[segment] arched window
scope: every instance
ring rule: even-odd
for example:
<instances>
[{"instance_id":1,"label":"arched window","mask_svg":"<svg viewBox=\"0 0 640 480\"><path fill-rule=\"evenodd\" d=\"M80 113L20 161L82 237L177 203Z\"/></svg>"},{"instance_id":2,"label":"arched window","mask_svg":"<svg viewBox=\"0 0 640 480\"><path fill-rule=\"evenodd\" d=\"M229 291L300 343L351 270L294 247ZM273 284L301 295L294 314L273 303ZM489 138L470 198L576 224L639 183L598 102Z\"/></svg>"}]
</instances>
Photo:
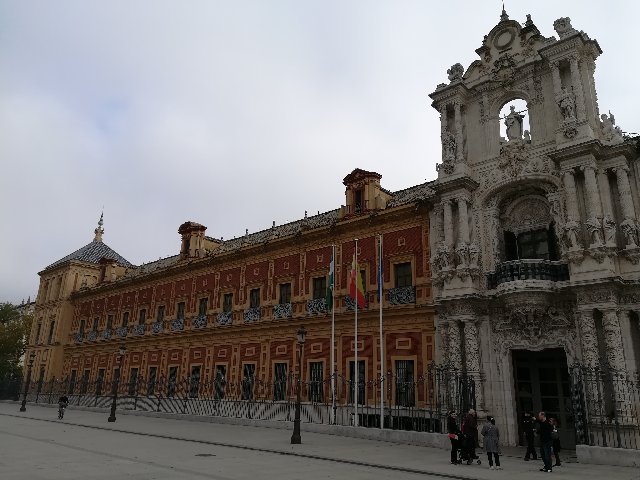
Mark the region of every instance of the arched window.
<instances>
[{"instance_id":1,"label":"arched window","mask_svg":"<svg viewBox=\"0 0 640 480\"><path fill-rule=\"evenodd\" d=\"M530 141L530 125L528 111L526 101L522 99L514 99L504 104L501 109L499 115L501 143L517 140Z\"/></svg>"}]
</instances>

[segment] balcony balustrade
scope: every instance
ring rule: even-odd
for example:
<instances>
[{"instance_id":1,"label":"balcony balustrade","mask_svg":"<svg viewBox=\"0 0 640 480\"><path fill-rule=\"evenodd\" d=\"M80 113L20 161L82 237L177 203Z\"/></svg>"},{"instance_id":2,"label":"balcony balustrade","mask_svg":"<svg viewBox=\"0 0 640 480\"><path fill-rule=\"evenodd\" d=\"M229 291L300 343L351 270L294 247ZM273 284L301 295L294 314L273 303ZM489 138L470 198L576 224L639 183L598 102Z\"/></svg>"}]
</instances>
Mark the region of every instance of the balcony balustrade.
<instances>
[{"instance_id":1,"label":"balcony balustrade","mask_svg":"<svg viewBox=\"0 0 640 480\"><path fill-rule=\"evenodd\" d=\"M119 328L118 328L116 332L118 337L124 338L125 337L128 335L128 327L124 326Z\"/></svg>"},{"instance_id":2,"label":"balcony balustrade","mask_svg":"<svg viewBox=\"0 0 640 480\"><path fill-rule=\"evenodd\" d=\"M94 330L91 330L87 335L87 340L92 341L92 342L97 340L98 332Z\"/></svg>"},{"instance_id":3,"label":"balcony balustrade","mask_svg":"<svg viewBox=\"0 0 640 480\"><path fill-rule=\"evenodd\" d=\"M138 324L140 325L135 325L133 328L133 334L138 336L140 335L144 335L145 331L145 325L143 324Z\"/></svg>"},{"instance_id":4,"label":"balcony balustrade","mask_svg":"<svg viewBox=\"0 0 640 480\"><path fill-rule=\"evenodd\" d=\"M203 328L207 326L208 322L207 316L205 315L200 315L194 318L193 317L192 324L193 328Z\"/></svg>"},{"instance_id":5,"label":"balcony balustrade","mask_svg":"<svg viewBox=\"0 0 640 480\"><path fill-rule=\"evenodd\" d=\"M184 318L179 318L175 319L171 322L170 327L171 331L183 331L184 329Z\"/></svg>"},{"instance_id":6,"label":"balcony balustrade","mask_svg":"<svg viewBox=\"0 0 640 480\"><path fill-rule=\"evenodd\" d=\"M82 343L84 339L84 335L81 331L80 333L75 334L74 338L74 342L77 343Z\"/></svg>"},{"instance_id":7,"label":"balcony balustrade","mask_svg":"<svg viewBox=\"0 0 640 480\"><path fill-rule=\"evenodd\" d=\"M243 318L245 323L252 323L257 321L261 319L261 314L260 307L256 307L254 308L250 308L246 310L245 310Z\"/></svg>"},{"instance_id":8,"label":"balcony balustrade","mask_svg":"<svg viewBox=\"0 0 640 480\"><path fill-rule=\"evenodd\" d=\"M229 312L220 312L217 317L217 321L216 319L218 325L228 325L232 324L233 320L232 311L227 311Z\"/></svg>"},{"instance_id":9,"label":"balcony balustrade","mask_svg":"<svg viewBox=\"0 0 640 480\"><path fill-rule=\"evenodd\" d=\"M354 310L355 308L355 299L354 299L349 295L345 295L344 300L345 306L347 310ZM369 299L365 299L365 304L364 309L366 309L369 307L368 300ZM363 309L360 305L359 308L361 310Z\"/></svg>"},{"instance_id":10,"label":"balcony balustrade","mask_svg":"<svg viewBox=\"0 0 640 480\"><path fill-rule=\"evenodd\" d=\"M105 340L109 340L111 339L113 334L113 330L109 328L107 329L105 329L102 333L102 339Z\"/></svg>"},{"instance_id":11,"label":"balcony balustrade","mask_svg":"<svg viewBox=\"0 0 640 480\"><path fill-rule=\"evenodd\" d=\"M164 329L164 325L162 321L158 321L160 322L156 322L151 325L151 331L153 334L157 334L162 332Z\"/></svg>"},{"instance_id":12,"label":"balcony balustrade","mask_svg":"<svg viewBox=\"0 0 640 480\"><path fill-rule=\"evenodd\" d=\"M291 318L293 312L292 303L285 303L283 304L278 304L274 305L273 310L273 318L276 319Z\"/></svg>"},{"instance_id":13,"label":"balcony balustrade","mask_svg":"<svg viewBox=\"0 0 640 480\"><path fill-rule=\"evenodd\" d=\"M393 288L389 289L389 303L392 305L402 305L415 303L416 301L415 286L407 286L405 287L401 287Z\"/></svg>"},{"instance_id":14,"label":"balcony balustrade","mask_svg":"<svg viewBox=\"0 0 640 480\"><path fill-rule=\"evenodd\" d=\"M525 259L503 262L497 265L495 271L487 274L487 289L494 289L499 285L505 283L523 280L562 281L569 280L569 274L568 265L557 261L553 261L538 259Z\"/></svg>"},{"instance_id":15,"label":"balcony balustrade","mask_svg":"<svg viewBox=\"0 0 640 480\"><path fill-rule=\"evenodd\" d=\"M327 313L327 307L325 298L317 298L319 299L314 299L307 301L307 313L311 315L316 314L323 314Z\"/></svg>"}]
</instances>

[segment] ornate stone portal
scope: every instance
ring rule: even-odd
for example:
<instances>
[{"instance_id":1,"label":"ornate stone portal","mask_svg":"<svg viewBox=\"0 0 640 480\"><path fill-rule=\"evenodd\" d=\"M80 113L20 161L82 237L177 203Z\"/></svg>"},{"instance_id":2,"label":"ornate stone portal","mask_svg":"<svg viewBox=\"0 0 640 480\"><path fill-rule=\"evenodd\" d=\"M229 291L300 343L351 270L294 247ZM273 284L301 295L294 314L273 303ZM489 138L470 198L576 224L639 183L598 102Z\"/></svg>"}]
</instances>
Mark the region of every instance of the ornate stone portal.
<instances>
[{"instance_id":1,"label":"ornate stone portal","mask_svg":"<svg viewBox=\"0 0 640 480\"><path fill-rule=\"evenodd\" d=\"M640 298L640 234L636 212L640 167L633 140L625 138L611 113L600 115L595 91L594 64L601 51L597 42L572 27L569 17L559 18L553 26L559 37L543 37L529 15L523 25L503 13L498 24L485 37L477 59L466 69L458 63L447 71L450 84L440 84L431 96L441 119L442 161L433 188L437 200L432 212L431 262L436 308L440 361L469 372L477 381L477 408L501 416L507 444L518 441L517 422L518 406L533 401L531 408L541 408L537 373L524 382L518 377L536 366L522 361L527 358L553 358L554 378L566 377L568 366L576 361L592 366L604 363L619 369L636 369L633 358L640 355L624 337L630 327L629 314L640 306L621 308L620 291L630 289ZM499 117L504 106L514 99L525 100L531 131L524 130L524 114L510 104L507 116ZM570 403L567 392L558 395L558 405ZM506 128L506 139L500 136L501 121ZM573 438L563 439L570 446Z\"/></svg>"}]
</instances>

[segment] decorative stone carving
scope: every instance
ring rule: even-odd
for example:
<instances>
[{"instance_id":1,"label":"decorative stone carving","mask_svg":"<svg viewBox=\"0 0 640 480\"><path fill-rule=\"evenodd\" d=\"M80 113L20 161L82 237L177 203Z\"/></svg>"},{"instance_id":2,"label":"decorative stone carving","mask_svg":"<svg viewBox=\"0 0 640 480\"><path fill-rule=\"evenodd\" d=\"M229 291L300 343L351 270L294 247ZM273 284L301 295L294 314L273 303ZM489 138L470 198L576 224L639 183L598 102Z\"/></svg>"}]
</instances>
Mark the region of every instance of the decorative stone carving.
<instances>
[{"instance_id":1,"label":"decorative stone carving","mask_svg":"<svg viewBox=\"0 0 640 480\"><path fill-rule=\"evenodd\" d=\"M461 241L456 247L455 252L455 262L457 268L463 268L468 266L469 246Z\"/></svg>"},{"instance_id":2,"label":"decorative stone carving","mask_svg":"<svg viewBox=\"0 0 640 480\"><path fill-rule=\"evenodd\" d=\"M597 343L597 337L595 324L592 312L583 312L580 317L580 331L582 343L582 359L584 364L590 367L595 367L598 363L598 356L599 358Z\"/></svg>"},{"instance_id":3,"label":"decorative stone carving","mask_svg":"<svg viewBox=\"0 0 640 480\"><path fill-rule=\"evenodd\" d=\"M469 267L472 269L478 269L480 248L476 243L471 243L468 247L468 253Z\"/></svg>"},{"instance_id":4,"label":"decorative stone carving","mask_svg":"<svg viewBox=\"0 0 640 480\"><path fill-rule=\"evenodd\" d=\"M449 362L452 367L461 371L462 365L462 360L461 349L462 345L461 340L460 321L450 321L448 331Z\"/></svg>"},{"instance_id":5,"label":"decorative stone carving","mask_svg":"<svg viewBox=\"0 0 640 480\"><path fill-rule=\"evenodd\" d=\"M603 324L604 336L607 358L610 367L621 371L625 369L625 364L623 351L622 336L618 314L616 310L605 311L603 318Z\"/></svg>"},{"instance_id":6,"label":"decorative stone carving","mask_svg":"<svg viewBox=\"0 0 640 480\"><path fill-rule=\"evenodd\" d=\"M601 116L601 121L600 123L603 137L606 143L613 145L615 144L619 144L624 142L623 135L620 127L615 125L615 118L613 114L609 110L609 115L603 114Z\"/></svg>"},{"instance_id":7,"label":"decorative stone carving","mask_svg":"<svg viewBox=\"0 0 640 480\"><path fill-rule=\"evenodd\" d=\"M523 137L523 124L524 116L520 113L515 111L515 106L511 105L510 108L510 113L505 117L506 133L507 137L509 141L516 140L520 141Z\"/></svg>"},{"instance_id":8,"label":"decorative stone carving","mask_svg":"<svg viewBox=\"0 0 640 480\"><path fill-rule=\"evenodd\" d=\"M518 234L524 232L534 230L547 229L552 220L548 203L544 197L540 196L529 195L518 199L511 204L503 214L502 223L505 230Z\"/></svg>"},{"instance_id":9,"label":"decorative stone carving","mask_svg":"<svg viewBox=\"0 0 640 480\"><path fill-rule=\"evenodd\" d=\"M570 121L575 121L576 118L575 113L576 104L574 95L572 93L568 92L566 86L562 86L561 91L556 97L556 102L560 110L562 117L565 122Z\"/></svg>"},{"instance_id":10,"label":"decorative stone carving","mask_svg":"<svg viewBox=\"0 0 640 480\"><path fill-rule=\"evenodd\" d=\"M603 225L605 245L608 247L616 247L616 224L611 215L607 214L603 218Z\"/></svg>"},{"instance_id":11,"label":"decorative stone carving","mask_svg":"<svg viewBox=\"0 0 640 480\"><path fill-rule=\"evenodd\" d=\"M591 243L590 248L595 248L603 246L602 227L599 219L595 217L590 217L585 223L590 236Z\"/></svg>"},{"instance_id":12,"label":"decorative stone carving","mask_svg":"<svg viewBox=\"0 0 640 480\"><path fill-rule=\"evenodd\" d=\"M521 140L519 141L511 141L502 145L500 151L500 155L498 159L498 164L500 168L505 170L511 177L514 177L521 173L526 162L527 162L530 144Z\"/></svg>"},{"instance_id":13,"label":"decorative stone carving","mask_svg":"<svg viewBox=\"0 0 640 480\"><path fill-rule=\"evenodd\" d=\"M492 71L491 69L492 79L504 86L511 84L513 82L517 66L514 57L507 52L499 57L494 61Z\"/></svg>"},{"instance_id":14,"label":"decorative stone carving","mask_svg":"<svg viewBox=\"0 0 640 480\"><path fill-rule=\"evenodd\" d=\"M450 69L447 70L448 78L450 82L458 81L463 79L462 78L464 73L464 68L462 64L458 63L452 65Z\"/></svg>"},{"instance_id":15,"label":"decorative stone carving","mask_svg":"<svg viewBox=\"0 0 640 480\"><path fill-rule=\"evenodd\" d=\"M625 248L630 249L637 248L637 224L631 219L627 218L620 223L620 228L625 238L625 242L626 246Z\"/></svg>"},{"instance_id":16,"label":"decorative stone carving","mask_svg":"<svg viewBox=\"0 0 640 480\"><path fill-rule=\"evenodd\" d=\"M562 39L576 32L576 31L572 26L570 17L562 17L555 20L553 25L554 29L557 33L561 39Z\"/></svg>"},{"instance_id":17,"label":"decorative stone carving","mask_svg":"<svg viewBox=\"0 0 640 480\"><path fill-rule=\"evenodd\" d=\"M456 140L454 135L450 131L446 130L441 134L442 146L442 158L444 163L450 162L454 163L456 156Z\"/></svg>"}]
</instances>

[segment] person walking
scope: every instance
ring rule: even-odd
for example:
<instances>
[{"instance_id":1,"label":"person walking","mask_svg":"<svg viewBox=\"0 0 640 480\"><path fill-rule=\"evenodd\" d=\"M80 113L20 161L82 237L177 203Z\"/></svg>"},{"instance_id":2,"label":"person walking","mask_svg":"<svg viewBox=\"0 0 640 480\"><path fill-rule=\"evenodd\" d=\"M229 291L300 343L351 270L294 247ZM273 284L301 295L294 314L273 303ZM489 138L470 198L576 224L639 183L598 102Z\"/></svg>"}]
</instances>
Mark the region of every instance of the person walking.
<instances>
[{"instance_id":1,"label":"person walking","mask_svg":"<svg viewBox=\"0 0 640 480\"><path fill-rule=\"evenodd\" d=\"M540 412L538 416L538 431L541 443L541 453L544 466L540 471L547 472L552 472L551 454L552 450L552 435L553 427L547 418L545 412Z\"/></svg>"},{"instance_id":2,"label":"person walking","mask_svg":"<svg viewBox=\"0 0 640 480\"><path fill-rule=\"evenodd\" d=\"M561 462L560 455L561 447L559 433L558 428L559 424L556 418L550 418L550 422L553 427L552 434L551 432L553 454L555 457L555 462L553 466L557 467L561 467Z\"/></svg>"},{"instance_id":3,"label":"person walking","mask_svg":"<svg viewBox=\"0 0 640 480\"><path fill-rule=\"evenodd\" d=\"M488 458L489 466L490 470L501 470L499 455L500 455L499 434L499 429L495 425L495 419L491 416L487 416L487 422L482 426L481 434L484 438L484 448ZM494 464L494 459L495 461L495 467Z\"/></svg>"},{"instance_id":4,"label":"person walking","mask_svg":"<svg viewBox=\"0 0 640 480\"><path fill-rule=\"evenodd\" d=\"M478 458L476 455L475 450L478 438L477 415L474 409L470 409L463 419L461 427L462 434L464 435L465 443L464 447L469 462Z\"/></svg>"},{"instance_id":5,"label":"person walking","mask_svg":"<svg viewBox=\"0 0 640 480\"><path fill-rule=\"evenodd\" d=\"M458 463L457 453L459 448L459 439L460 431L457 424L456 414L455 411L449 411L447 418L447 428L448 436L451 442L450 463L457 465Z\"/></svg>"},{"instance_id":6,"label":"person walking","mask_svg":"<svg viewBox=\"0 0 640 480\"><path fill-rule=\"evenodd\" d=\"M536 419L530 412L526 411L523 417L523 429L527 446L527 450L524 459L525 461L529 461L531 457L535 460L537 460L538 456L536 451L534 447L534 439L536 423Z\"/></svg>"}]
</instances>

